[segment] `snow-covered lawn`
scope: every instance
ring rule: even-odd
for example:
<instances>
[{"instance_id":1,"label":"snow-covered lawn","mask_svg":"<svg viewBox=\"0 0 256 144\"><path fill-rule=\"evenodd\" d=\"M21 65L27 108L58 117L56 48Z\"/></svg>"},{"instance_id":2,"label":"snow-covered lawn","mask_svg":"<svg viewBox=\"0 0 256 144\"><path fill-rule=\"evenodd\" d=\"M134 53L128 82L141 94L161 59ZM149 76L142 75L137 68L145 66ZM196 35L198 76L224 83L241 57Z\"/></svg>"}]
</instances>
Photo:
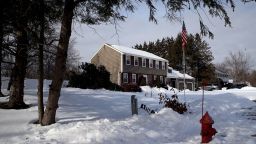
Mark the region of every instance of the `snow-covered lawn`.
<instances>
[{"instance_id":1,"label":"snow-covered lawn","mask_svg":"<svg viewBox=\"0 0 256 144\"><path fill-rule=\"evenodd\" d=\"M57 144L68 143L115 144L160 144L164 143L173 144L198 144L201 140L200 132L201 102L202 91L194 92L190 91L186 91L186 98L183 97L183 92L178 93L181 101L185 101L190 105L189 112L183 115L178 114L170 109L164 109L159 104L158 93L163 92L170 96L174 93L163 89L153 88L152 90L148 87L143 87L143 92L139 93L116 92L105 90L85 90L73 88L63 88L61 94L59 108L57 112L57 123L52 125L43 127L31 123L37 118L37 112L36 81L32 80L26 80L25 101L28 104L32 104L31 108L24 110L4 110L0 109L0 144L18 144L55 143ZM252 101L256 99L256 89L251 87L240 89L205 92L205 105L204 109L208 111L215 121L214 126L218 132L211 143L216 144L256 144L256 137L252 137L256 134L256 103ZM139 116L131 116L130 96L135 94L138 99L138 105L145 104L150 108L158 112L149 116L144 110L139 109ZM45 85L45 103L47 98L49 80ZM0 98L0 101L6 101L6 98Z\"/></svg>"}]
</instances>

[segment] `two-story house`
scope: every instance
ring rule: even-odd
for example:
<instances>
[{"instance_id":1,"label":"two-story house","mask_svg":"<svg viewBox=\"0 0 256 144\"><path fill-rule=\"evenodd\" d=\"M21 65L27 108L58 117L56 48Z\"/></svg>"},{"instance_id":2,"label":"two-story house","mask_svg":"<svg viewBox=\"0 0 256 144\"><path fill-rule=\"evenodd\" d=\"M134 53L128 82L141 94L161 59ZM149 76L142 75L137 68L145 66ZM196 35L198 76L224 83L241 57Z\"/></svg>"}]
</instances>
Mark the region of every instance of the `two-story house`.
<instances>
[{"instance_id":1,"label":"two-story house","mask_svg":"<svg viewBox=\"0 0 256 144\"><path fill-rule=\"evenodd\" d=\"M118 85L129 84L139 84L142 78L145 80L145 84L150 84L155 81L159 81L161 83L165 83L165 79L167 75L167 71L168 61L162 58L151 53L136 49L123 46L116 45L104 44L98 52L92 57L91 62L97 66L102 65L111 73L110 80Z\"/></svg>"}]
</instances>

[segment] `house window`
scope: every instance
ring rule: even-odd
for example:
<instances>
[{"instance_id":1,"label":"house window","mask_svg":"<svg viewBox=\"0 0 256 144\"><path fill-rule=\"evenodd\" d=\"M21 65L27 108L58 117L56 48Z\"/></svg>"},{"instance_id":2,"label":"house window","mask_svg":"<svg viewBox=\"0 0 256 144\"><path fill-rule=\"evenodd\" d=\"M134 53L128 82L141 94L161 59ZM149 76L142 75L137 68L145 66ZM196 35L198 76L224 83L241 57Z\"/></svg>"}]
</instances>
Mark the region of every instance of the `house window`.
<instances>
[{"instance_id":1,"label":"house window","mask_svg":"<svg viewBox=\"0 0 256 144\"><path fill-rule=\"evenodd\" d=\"M152 68L153 68L153 60L151 58L149 61L149 67Z\"/></svg>"},{"instance_id":2,"label":"house window","mask_svg":"<svg viewBox=\"0 0 256 144\"><path fill-rule=\"evenodd\" d=\"M144 58L142 58L142 67L146 67L146 59Z\"/></svg>"},{"instance_id":3,"label":"house window","mask_svg":"<svg viewBox=\"0 0 256 144\"><path fill-rule=\"evenodd\" d=\"M165 62L162 62L162 69L165 70Z\"/></svg>"},{"instance_id":4,"label":"house window","mask_svg":"<svg viewBox=\"0 0 256 144\"><path fill-rule=\"evenodd\" d=\"M126 65L131 65L131 56L128 56L127 54L126 59Z\"/></svg>"},{"instance_id":5,"label":"house window","mask_svg":"<svg viewBox=\"0 0 256 144\"><path fill-rule=\"evenodd\" d=\"M137 66L139 65L139 62L138 57L134 57L134 65Z\"/></svg>"},{"instance_id":6,"label":"house window","mask_svg":"<svg viewBox=\"0 0 256 144\"><path fill-rule=\"evenodd\" d=\"M132 83L136 83L136 74L132 74Z\"/></svg>"},{"instance_id":7,"label":"house window","mask_svg":"<svg viewBox=\"0 0 256 144\"><path fill-rule=\"evenodd\" d=\"M128 83L128 73L123 73L123 83Z\"/></svg>"},{"instance_id":8,"label":"house window","mask_svg":"<svg viewBox=\"0 0 256 144\"><path fill-rule=\"evenodd\" d=\"M161 84L165 81L163 81L163 76L160 76L160 82Z\"/></svg>"},{"instance_id":9,"label":"house window","mask_svg":"<svg viewBox=\"0 0 256 144\"><path fill-rule=\"evenodd\" d=\"M157 80L157 75L154 75L154 80Z\"/></svg>"},{"instance_id":10,"label":"house window","mask_svg":"<svg viewBox=\"0 0 256 144\"><path fill-rule=\"evenodd\" d=\"M155 64L156 69L159 69L159 61L156 61Z\"/></svg>"}]
</instances>

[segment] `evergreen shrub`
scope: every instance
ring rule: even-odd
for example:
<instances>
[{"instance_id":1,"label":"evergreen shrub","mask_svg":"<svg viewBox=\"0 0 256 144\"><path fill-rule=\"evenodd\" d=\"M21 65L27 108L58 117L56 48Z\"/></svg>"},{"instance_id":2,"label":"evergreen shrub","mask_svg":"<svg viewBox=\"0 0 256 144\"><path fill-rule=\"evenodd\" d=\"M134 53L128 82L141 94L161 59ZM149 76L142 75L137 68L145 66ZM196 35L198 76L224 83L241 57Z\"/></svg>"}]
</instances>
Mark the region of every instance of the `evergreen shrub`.
<instances>
[{"instance_id":1,"label":"evergreen shrub","mask_svg":"<svg viewBox=\"0 0 256 144\"><path fill-rule=\"evenodd\" d=\"M73 72L71 73L69 81L68 87L73 87L85 89L89 88L90 89L96 89L103 88L111 90L121 90L123 89L119 86L115 84L110 81L110 73L106 70L104 66L101 66L97 67L93 64L89 63L81 63L83 64L79 66L80 73Z\"/></svg>"}]
</instances>

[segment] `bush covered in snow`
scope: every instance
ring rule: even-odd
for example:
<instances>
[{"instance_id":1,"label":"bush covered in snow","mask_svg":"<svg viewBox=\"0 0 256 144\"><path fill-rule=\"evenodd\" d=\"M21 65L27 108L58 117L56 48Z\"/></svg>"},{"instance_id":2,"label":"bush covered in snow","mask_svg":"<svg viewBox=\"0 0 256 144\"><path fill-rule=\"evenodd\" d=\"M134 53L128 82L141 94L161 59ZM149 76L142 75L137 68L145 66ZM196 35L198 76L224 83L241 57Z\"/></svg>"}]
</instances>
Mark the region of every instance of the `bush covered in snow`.
<instances>
[{"instance_id":1,"label":"bush covered in snow","mask_svg":"<svg viewBox=\"0 0 256 144\"><path fill-rule=\"evenodd\" d=\"M175 111L179 113L179 114L183 114L183 113L187 112L187 108L185 103L183 103L179 102L178 97L176 94L172 95L172 96L171 100L168 96L167 98L167 95L163 95L161 92L159 95L160 96L159 99L159 104L164 104L164 107L171 108Z\"/></svg>"}]
</instances>

